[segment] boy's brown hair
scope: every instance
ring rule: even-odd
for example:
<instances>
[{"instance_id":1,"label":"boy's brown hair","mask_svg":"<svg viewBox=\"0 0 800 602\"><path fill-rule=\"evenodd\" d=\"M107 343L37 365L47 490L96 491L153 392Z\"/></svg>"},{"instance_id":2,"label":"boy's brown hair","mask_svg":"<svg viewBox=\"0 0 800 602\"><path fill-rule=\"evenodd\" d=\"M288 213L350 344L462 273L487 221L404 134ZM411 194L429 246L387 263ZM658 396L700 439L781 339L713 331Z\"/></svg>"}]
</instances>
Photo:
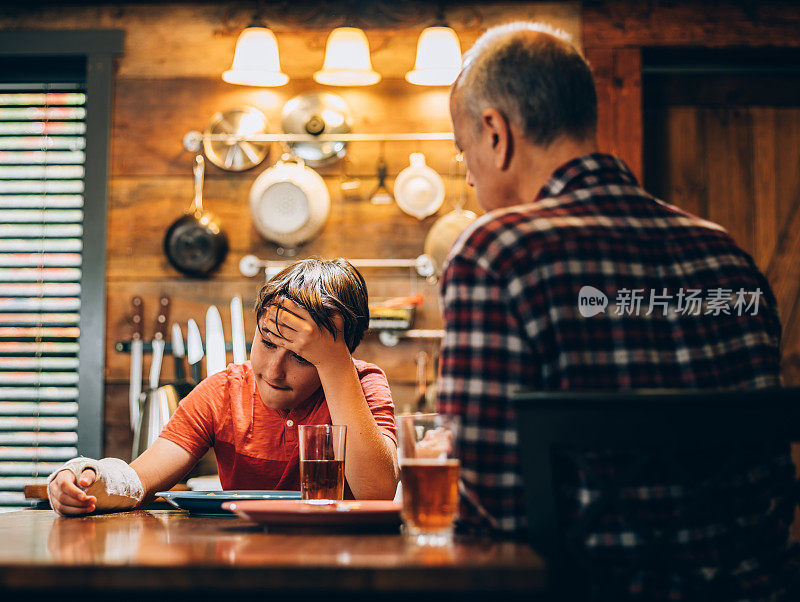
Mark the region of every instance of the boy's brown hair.
<instances>
[{"instance_id":1,"label":"boy's brown hair","mask_svg":"<svg viewBox=\"0 0 800 602\"><path fill-rule=\"evenodd\" d=\"M337 336L332 316L336 313L342 315L344 326L344 336L348 349L352 353L361 341L369 323L368 295L365 281L357 269L344 258L329 260L311 258L294 262L269 280L260 290L255 304L256 322L260 332L262 317L269 307L274 305L279 306L282 300L287 298L297 303L307 310L316 324Z\"/></svg>"}]
</instances>

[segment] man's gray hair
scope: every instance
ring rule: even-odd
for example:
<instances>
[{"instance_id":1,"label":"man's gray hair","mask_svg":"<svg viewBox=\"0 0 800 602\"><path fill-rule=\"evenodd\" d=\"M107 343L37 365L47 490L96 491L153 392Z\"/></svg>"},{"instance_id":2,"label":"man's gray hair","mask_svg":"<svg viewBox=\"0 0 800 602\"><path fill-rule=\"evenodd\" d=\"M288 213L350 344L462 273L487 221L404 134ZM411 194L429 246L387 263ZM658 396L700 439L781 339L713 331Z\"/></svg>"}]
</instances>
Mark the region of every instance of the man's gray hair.
<instances>
[{"instance_id":1,"label":"man's gray hair","mask_svg":"<svg viewBox=\"0 0 800 602\"><path fill-rule=\"evenodd\" d=\"M476 132L480 130L482 112L489 107L497 109L510 121L519 127L530 141L545 146L563 135L581 140L594 135L597 123L597 106L596 93L590 67L566 33L547 24L534 22L513 22L491 28L484 33L464 56L462 70L453 87L453 94L471 117Z\"/></svg>"}]
</instances>

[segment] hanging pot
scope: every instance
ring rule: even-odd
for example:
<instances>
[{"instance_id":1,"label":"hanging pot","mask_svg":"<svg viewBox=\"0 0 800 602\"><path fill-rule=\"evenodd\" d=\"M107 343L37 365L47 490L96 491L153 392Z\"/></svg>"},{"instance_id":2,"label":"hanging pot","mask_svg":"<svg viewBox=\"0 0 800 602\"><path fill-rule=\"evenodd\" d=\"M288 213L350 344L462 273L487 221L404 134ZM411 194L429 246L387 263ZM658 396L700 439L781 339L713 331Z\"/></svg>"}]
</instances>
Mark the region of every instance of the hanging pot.
<instances>
[{"instance_id":1,"label":"hanging pot","mask_svg":"<svg viewBox=\"0 0 800 602\"><path fill-rule=\"evenodd\" d=\"M461 184L458 193L452 200L454 210L440 217L434 222L425 238L423 257L428 256L433 264L434 278L441 277L445 261L451 249L462 232L473 222L477 219L477 215L471 211L463 209L467 199L466 167L462 154L454 155L450 164L449 175L450 181L460 180Z\"/></svg>"},{"instance_id":2,"label":"hanging pot","mask_svg":"<svg viewBox=\"0 0 800 602\"><path fill-rule=\"evenodd\" d=\"M394 194L397 205L406 213L421 220L437 212L443 203L445 195L445 188L441 176L425 164L425 156L421 153L411 153L410 158L410 166L402 170L397 176L394 183Z\"/></svg>"},{"instance_id":3,"label":"hanging pot","mask_svg":"<svg viewBox=\"0 0 800 602\"><path fill-rule=\"evenodd\" d=\"M347 133L351 132L351 119L348 107L344 100L338 95L326 92L317 92L298 95L287 102L282 111L281 124L285 134L301 134L314 136ZM301 158L310 166L317 167L331 163L344 156L347 150L347 143L342 141L318 142L292 142L288 144L293 154Z\"/></svg>"},{"instance_id":4,"label":"hanging pot","mask_svg":"<svg viewBox=\"0 0 800 602\"><path fill-rule=\"evenodd\" d=\"M477 217L475 213L459 207L437 219L431 227L424 242L424 253L432 259L436 276L440 276L448 253L459 236Z\"/></svg>"},{"instance_id":5,"label":"hanging pot","mask_svg":"<svg viewBox=\"0 0 800 602\"><path fill-rule=\"evenodd\" d=\"M167 231L164 240L164 251L171 265L184 274L197 277L205 277L221 264L228 252L228 239L217 218L212 214L202 209L202 194L204 171L204 161L202 156L198 155L195 160L194 170L195 192L193 203L185 215L174 222Z\"/></svg>"},{"instance_id":6,"label":"hanging pot","mask_svg":"<svg viewBox=\"0 0 800 602\"><path fill-rule=\"evenodd\" d=\"M269 155L270 143L245 139L254 135L266 134L269 129L268 120L262 112L252 107L245 106L214 114L205 129L203 139L203 150L209 161L218 167L228 171L241 172L258 165ZM211 139L212 135L216 137L224 136L224 139Z\"/></svg>"},{"instance_id":7,"label":"hanging pot","mask_svg":"<svg viewBox=\"0 0 800 602\"><path fill-rule=\"evenodd\" d=\"M316 236L323 227L329 215L330 207L330 197L326 184L320 175L305 165L302 159L297 158L292 160L287 154L280 161L260 174L253 184L250 193L250 206L255 228L265 238L287 249L292 249Z\"/></svg>"}]
</instances>

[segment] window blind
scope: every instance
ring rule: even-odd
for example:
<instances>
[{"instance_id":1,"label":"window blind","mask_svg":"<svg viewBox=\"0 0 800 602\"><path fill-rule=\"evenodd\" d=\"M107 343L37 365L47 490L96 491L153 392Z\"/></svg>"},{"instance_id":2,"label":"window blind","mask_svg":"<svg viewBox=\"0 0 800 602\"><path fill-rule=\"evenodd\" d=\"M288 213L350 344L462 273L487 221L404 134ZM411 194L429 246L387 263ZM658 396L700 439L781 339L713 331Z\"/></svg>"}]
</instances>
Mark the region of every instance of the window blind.
<instances>
[{"instance_id":1,"label":"window blind","mask_svg":"<svg viewBox=\"0 0 800 602\"><path fill-rule=\"evenodd\" d=\"M29 505L23 494L24 485L45 483L48 474L66 460L78 454L78 362L81 292L86 116L85 82L43 82L0 83L0 506L15 507Z\"/></svg>"}]
</instances>

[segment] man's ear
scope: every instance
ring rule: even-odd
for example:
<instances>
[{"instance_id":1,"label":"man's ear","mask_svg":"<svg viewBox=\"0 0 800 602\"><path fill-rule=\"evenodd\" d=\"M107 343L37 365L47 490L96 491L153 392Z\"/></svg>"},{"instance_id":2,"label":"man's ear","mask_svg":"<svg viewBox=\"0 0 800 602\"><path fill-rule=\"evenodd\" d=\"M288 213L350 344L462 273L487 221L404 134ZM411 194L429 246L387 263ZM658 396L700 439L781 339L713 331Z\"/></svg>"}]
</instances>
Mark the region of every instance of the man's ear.
<instances>
[{"instance_id":1,"label":"man's ear","mask_svg":"<svg viewBox=\"0 0 800 602\"><path fill-rule=\"evenodd\" d=\"M510 124L503 114L496 109L492 108L488 108L483 111L482 118L482 123L484 130L484 135L489 137L494 166L498 169L504 170L509 166L513 152L513 139Z\"/></svg>"}]
</instances>

